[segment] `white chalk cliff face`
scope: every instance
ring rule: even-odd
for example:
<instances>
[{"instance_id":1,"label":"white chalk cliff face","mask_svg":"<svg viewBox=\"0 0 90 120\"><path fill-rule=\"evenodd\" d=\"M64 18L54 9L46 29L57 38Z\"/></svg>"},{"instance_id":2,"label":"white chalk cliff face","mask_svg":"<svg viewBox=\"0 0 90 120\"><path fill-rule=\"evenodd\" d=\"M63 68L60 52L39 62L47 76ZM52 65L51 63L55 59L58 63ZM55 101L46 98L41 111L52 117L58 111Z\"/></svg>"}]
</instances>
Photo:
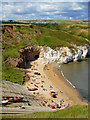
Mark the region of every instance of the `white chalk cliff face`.
<instances>
[{"instance_id":1,"label":"white chalk cliff face","mask_svg":"<svg viewBox=\"0 0 90 120\"><path fill-rule=\"evenodd\" d=\"M63 63L67 63L73 61L80 61L86 58L87 55L90 55L90 47L82 46L74 46L74 48L71 48L71 49L67 47L61 47L57 48L54 50L49 47L44 48L42 47L40 55L40 58L43 58L45 63L47 64L53 62Z\"/></svg>"}]
</instances>

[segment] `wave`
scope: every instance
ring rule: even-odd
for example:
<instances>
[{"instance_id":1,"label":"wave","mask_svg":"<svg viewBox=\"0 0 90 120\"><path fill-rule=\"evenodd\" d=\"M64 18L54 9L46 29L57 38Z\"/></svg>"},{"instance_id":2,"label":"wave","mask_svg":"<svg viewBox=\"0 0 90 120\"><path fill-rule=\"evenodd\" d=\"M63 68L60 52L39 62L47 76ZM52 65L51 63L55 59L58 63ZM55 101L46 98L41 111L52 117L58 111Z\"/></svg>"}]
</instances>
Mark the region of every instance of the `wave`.
<instances>
[{"instance_id":1,"label":"wave","mask_svg":"<svg viewBox=\"0 0 90 120\"><path fill-rule=\"evenodd\" d=\"M61 73L65 80L72 86L74 87L72 88L76 88L65 76L62 70L61 69Z\"/></svg>"}]
</instances>

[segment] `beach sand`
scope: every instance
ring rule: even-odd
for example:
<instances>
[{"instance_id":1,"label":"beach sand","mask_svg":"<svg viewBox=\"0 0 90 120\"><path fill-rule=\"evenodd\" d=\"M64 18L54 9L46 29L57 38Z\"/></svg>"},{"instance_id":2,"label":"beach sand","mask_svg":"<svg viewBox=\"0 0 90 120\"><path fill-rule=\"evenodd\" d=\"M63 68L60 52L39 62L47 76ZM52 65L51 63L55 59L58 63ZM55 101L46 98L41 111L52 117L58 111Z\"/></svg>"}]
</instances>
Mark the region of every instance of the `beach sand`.
<instances>
[{"instance_id":1,"label":"beach sand","mask_svg":"<svg viewBox=\"0 0 90 120\"><path fill-rule=\"evenodd\" d=\"M30 93L39 98L40 96L41 101L45 101L44 100L48 101L48 104L52 102L51 101L52 99L55 103L60 104L60 100L64 100L63 105L64 106L68 106L68 105L70 106L78 104L80 105L81 104L85 104L82 102L82 98L79 93L76 89L77 88L74 88L65 80L60 72L55 65L55 63L50 64L46 65L43 64L43 60L41 59L37 59L39 60L33 61L30 63L32 66L31 68L27 69L28 72L26 73L30 76L30 80L25 83L25 87L27 88L27 87L31 88L35 88L39 89L35 91L30 91ZM50 92L50 90L55 90L57 93L57 98L55 98L51 97ZM38 72L42 75L36 75L33 73ZM63 106L62 108L64 108ZM45 82L42 82L43 81Z\"/></svg>"},{"instance_id":2,"label":"beach sand","mask_svg":"<svg viewBox=\"0 0 90 120\"><path fill-rule=\"evenodd\" d=\"M58 89L60 92L60 90L63 91L63 96L65 101L68 101L69 104L71 101L71 105L73 105L80 104L78 105L83 104L82 100L83 100L82 96L80 94L77 90L78 89L74 88L71 84L70 86L70 83L65 80L61 73L55 65L55 63L53 63L51 64L46 66L45 71L47 75L52 81L54 84ZM57 76L54 76L55 73Z\"/></svg>"}]
</instances>

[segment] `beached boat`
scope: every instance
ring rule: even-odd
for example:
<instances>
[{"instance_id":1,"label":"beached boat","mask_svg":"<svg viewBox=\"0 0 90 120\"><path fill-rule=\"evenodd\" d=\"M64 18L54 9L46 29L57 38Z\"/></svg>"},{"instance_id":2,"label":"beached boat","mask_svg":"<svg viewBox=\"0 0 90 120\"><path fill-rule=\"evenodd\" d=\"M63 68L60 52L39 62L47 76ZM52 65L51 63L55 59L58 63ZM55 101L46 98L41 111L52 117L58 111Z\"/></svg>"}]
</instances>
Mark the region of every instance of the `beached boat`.
<instances>
[{"instance_id":1,"label":"beached boat","mask_svg":"<svg viewBox=\"0 0 90 120\"><path fill-rule=\"evenodd\" d=\"M29 91L33 91L38 90L37 88L28 88Z\"/></svg>"},{"instance_id":2,"label":"beached boat","mask_svg":"<svg viewBox=\"0 0 90 120\"><path fill-rule=\"evenodd\" d=\"M13 102L22 101L24 97L22 96L20 97L13 97L8 99L9 102Z\"/></svg>"},{"instance_id":3,"label":"beached boat","mask_svg":"<svg viewBox=\"0 0 90 120\"><path fill-rule=\"evenodd\" d=\"M8 100L4 100L0 102L0 104L5 105L8 103Z\"/></svg>"}]
</instances>

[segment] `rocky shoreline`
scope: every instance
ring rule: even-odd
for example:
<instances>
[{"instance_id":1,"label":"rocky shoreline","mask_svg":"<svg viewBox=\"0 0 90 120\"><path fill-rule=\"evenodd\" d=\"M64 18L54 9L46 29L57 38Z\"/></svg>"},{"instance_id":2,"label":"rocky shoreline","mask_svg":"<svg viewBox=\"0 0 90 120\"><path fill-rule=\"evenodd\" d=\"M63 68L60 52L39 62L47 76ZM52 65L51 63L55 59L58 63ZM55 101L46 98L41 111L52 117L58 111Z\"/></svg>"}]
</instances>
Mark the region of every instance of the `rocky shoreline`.
<instances>
[{"instance_id":1,"label":"rocky shoreline","mask_svg":"<svg viewBox=\"0 0 90 120\"><path fill-rule=\"evenodd\" d=\"M54 49L51 48L47 46L38 46L34 45L36 46L29 46L19 50L19 51L21 55L21 59L23 59L19 61L17 66L21 67L25 67L28 61L32 61L37 59L39 58L43 59L43 63L45 64L49 64L53 62L56 62L60 64L67 63L75 61L82 61L86 59L86 58L90 56L90 46L79 46L73 45L73 48L63 47L57 47Z\"/></svg>"},{"instance_id":2,"label":"rocky shoreline","mask_svg":"<svg viewBox=\"0 0 90 120\"><path fill-rule=\"evenodd\" d=\"M90 46L79 46L73 45L73 48L63 47L57 47L54 49L51 48L47 46L40 46L35 45L31 46L28 46L19 50L20 56L20 58L7 58L7 60L5 60L16 67L22 68L26 68L27 67L29 62L32 61L37 60L39 57L39 59L43 59L43 64L49 64L53 62L59 63L60 64L64 64L64 63L66 64L70 62L78 61L82 61L88 59L86 58L90 57Z\"/></svg>"},{"instance_id":3,"label":"rocky shoreline","mask_svg":"<svg viewBox=\"0 0 90 120\"><path fill-rule=\"evenodd\" d=\"M67 63L75 61L82 61L86 59L86 58L90 56L90 47L84 46L75 46L74 44L74 48L63 47L59 47L58 49L58 47L54 50L49 47L47 47L47 51L42 50L45 52L43 54L45 55L43 55L46 60L47 58L47 63L58 62L59 63L63 63L61 64L66 63Z\"/></svg>"}]
</instances>

